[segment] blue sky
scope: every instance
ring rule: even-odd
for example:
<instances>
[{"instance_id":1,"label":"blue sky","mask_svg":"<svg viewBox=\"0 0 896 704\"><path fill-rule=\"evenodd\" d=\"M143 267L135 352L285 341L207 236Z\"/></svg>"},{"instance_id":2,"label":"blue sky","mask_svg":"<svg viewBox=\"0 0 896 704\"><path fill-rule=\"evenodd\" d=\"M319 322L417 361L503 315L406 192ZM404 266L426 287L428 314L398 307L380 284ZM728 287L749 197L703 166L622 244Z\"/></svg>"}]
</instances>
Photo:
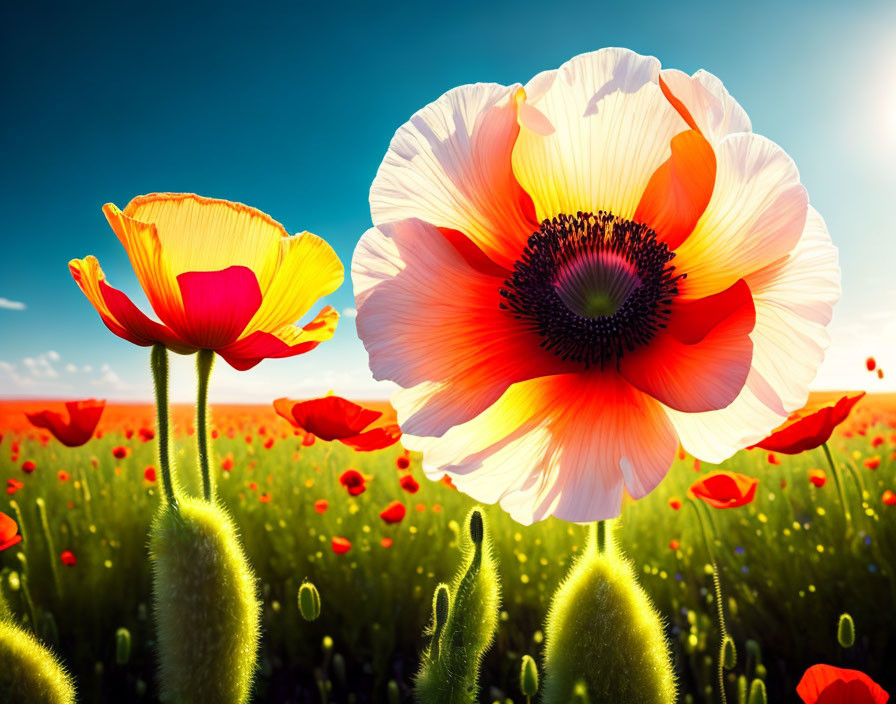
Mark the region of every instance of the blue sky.
<instances>
[{"instance_id":1,"label":"blue sky","mask_svg":"<svg viewBox=\"0 0 896 704\"><path fill-rule=\"evenodd\" d=\"M236 4L232 3L6 3L0 11L2 200L0 276L0 396L151 398L147 352L109 334L67 273L67 260L95 253L112 284L144 303L126 256L99 210L109 200L122 207L135 195L158 190L187 191L245 202L269 213L293 232L307 229L328 239L348 267L355 243L369 225L368 188L394 131L415 111L455 85L477 81L520 82L579 53L611 45L628 47L690 73L702 67L718 75L751 116L754 129L782 145L795 159L813 203L824 216L841 253L844 293L833 323L834 342L815 387L896 389L896 219L892 205L896 190L896 2L693 3L518 2L393 3ZM390 388L373 383L352 319L345 315L334 339L307 355L289 360L267 360L250 372L237 373L219 363L212 391L213 401L265 401L285 393L299 396L332 390L356 397L386 396ZM175 401L193 398L192 357L175 362L172 393ZM863 359L872 353L891 374L882 382L863 371ZM326 301L342 310L354 304L349 280Z\"/></svg>"}]
</instances>

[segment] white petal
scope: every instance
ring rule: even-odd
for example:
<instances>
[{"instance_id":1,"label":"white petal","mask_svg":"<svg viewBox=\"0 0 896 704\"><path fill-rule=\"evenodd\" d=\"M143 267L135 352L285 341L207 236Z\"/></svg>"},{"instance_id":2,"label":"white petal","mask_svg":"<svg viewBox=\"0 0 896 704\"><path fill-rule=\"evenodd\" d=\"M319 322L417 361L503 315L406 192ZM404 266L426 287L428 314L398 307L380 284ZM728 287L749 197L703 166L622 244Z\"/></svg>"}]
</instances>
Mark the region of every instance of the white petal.
<instances>
[{"instance_id":1,"label":"white petal","mask_svg":"<svg viewBox=\"0 0 896 704\"><path fill-rule=\"evenodd\" d=\"M711 143L715 144L729 134L751 131L751 123L745 111L728 92L720 80L712 74L701 69L691 76L674 69L662 70L661 78L676 99L680 101L693 120L695 125Z\"/></svg>"}]
</instances>

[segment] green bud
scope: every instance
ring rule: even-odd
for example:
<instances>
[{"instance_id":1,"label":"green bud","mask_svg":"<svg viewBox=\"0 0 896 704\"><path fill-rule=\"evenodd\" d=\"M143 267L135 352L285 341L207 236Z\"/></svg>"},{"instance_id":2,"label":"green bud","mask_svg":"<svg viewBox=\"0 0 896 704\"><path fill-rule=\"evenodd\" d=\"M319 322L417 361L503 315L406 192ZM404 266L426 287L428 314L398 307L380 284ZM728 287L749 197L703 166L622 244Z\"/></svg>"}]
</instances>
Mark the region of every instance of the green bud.
<instances>
[{"instance_id":1,"label":"green bud","mask_svg":"<svg viewBox=\"0 0 896 704\"><path fill-rule=\"evenodd\" d=\"M837 636L840 646L844 648L849 648L853 646L855 641L855 629L854 622L850 614L844 612L839 618Z\"/></svg>"},{"instance_id":2,"label":"green bud","mask_svg":"<svg viewBox=\"0 0 896 704\"><path fill-rule=\"evenodd\" d=\"M389 680L387 687L387 700L388 704L400 704L400 691L397 683L393 680Z\"/></svg>"},{"instance_id":3,"label":"green bud","mask_svg":"<svg viewBox=\"0 0 896 704\"><path fill-rule=\"evenodd\" d=\"M128 663L130 659L131 647L131 636L130 632L127 628L121 627L116 631L115 639L116 641L116 665L124 665Z\"/></svg>"},{"instance_id":4,"label":"green bud","mask_svg":"<svg viewBox=\"0 0 896 704\"><path fill-rule=\"evenodd\" d=\"M580 680L574 685L572 693L572 704L590 704L590 699L588 695L588 688L584 681Z\"/></svg>"},{"instance_id":5,"label":"green bud","mask_svg":"<svg viewBox=\"0 0 896 704\"><path fill-rule=\"evenodd\" d=\"M319 593L315 585L309 582L304 582L299 589L298 594L298 604L300 613L305 620L310 622L315 620L319 617L321 609L321 602Z\"/></svg>"},{"instance_id":6,"label":"green bud","mask_svg":"<svg viewBox=\"0 0 896 704\"><path fill-rule=\"evenodd\" d=\"M755 669L755 677L764 681L767 676L767 672L766 668L763 664L759 663Z\"/></svg>"},{"instance_id":7,"label":"green bud","mask_svg":"<svg viewBox=\"0 0 896 704\"><path fill-rule=\"evenodd\" d=\"M49 704L75 704L75 692L72 679L51 651L40 643L34 635L8 621L1 621L0 629L0 701Z\"/></svg>"},{"instance_id":8,"label":"green bud","mask_svg":"<svg viewBox=\"0 0 896 704\"><path fill-rule=\"evenodd\" d=\"M761 679L754 679L751 684L749 693L748 704L767 704L767 696L765 684Z\"/></svg>"},{"instance_id":9,"label":"green bud","mask_svg":"<svg viewBox=\"0 0 896 704\"><path fill-rule=\"evenodd\" d=\"M334 642L332 638L328 635L323 637L322 642L322 649L326 658L332 651L334 646Z\"/></svg>"},{"instance_id":10,"label":"green bud","mask_svg":"<svg viewBox=\"0 0 896 704\"><path fill-rule=\"evenodd\" d=\"M334 653L332 660L332 666L335 678L340 687L345 688L347 684L347 671L344 657L339 653Z\"/></svg>"},{"instance_id":11,"label":"green bud","mask_svg":"<svg viewBox=\"0 0 896 704\"><path fill-rule=\"evenodd\" d=\"M150 553L153 566L153 589L162 698L180 704L214 702L222 704L241 704L248 699L256 666L259 632L259 603L256 596L256 582L230 517L219 505L193 498L179 498L179 510L163 503L150 529Z\"/></svg>"},{"instance_id":12,"label":"green bud","mask_svg":"<svg viewBox=\"0 0 896 704\"><path fill-rule=\"evenodd\" d=\"M482 512L478 508L472 510L469 520L469 530L472 541L476 544L481 544L483 540L484 530Z\"/></svg>"},{"instance_id":13,"label":"green bud","mask_svg":"<svg viewBox=\"0 0 896 704\"><path fill-rule=\"evenodd\" d=\"M747 704L748 686L746 675L739 675L737 679L737 704Z\"/></svg>"},{"instance_id":14,"label":"green bud","mask_svg":"<svg viewBox=\"0 0 896 704\"><path fill-rule=\"evenodd\" d=\"M523 694L527 697L531 697L535 696L538 690L538 672L536 664L533 658L527 654L522 657L520 680L520 688Z\"/></svg>"},{"instance_id":15,"label":"green bud","mask_svg":"<svg viewBox=\"0 0 896 704\"><path fill-rule=\"evenodd\" d=\"M441 636L449 614L449 593L447 585L441 584L437 586L433 603L433 617L432 640L430 651L430 655L433 659L438 660L441 647Z\"/></svg>"},{"instance_id":16,"label":"green bud","mask_svg":"<svg viewBox=\"0 0 896 704\"><path fill-rule=\"evenodd\" d=\"M587 696L596 702L637 702L641 704L667 704L676 700L676 689L669 650L660 616L638 583L631 564L623 558L608 531L605 551L585 550L574 564L553 598L545 630L546 640L544 667L543 704L568 704L576 700L578 684L587 687Z\"/></svg>"},{"instance_id":17,"label":"green bud","mask_svg":"<svg viewBox=\"0 0 896 704\"><path fill-rule=\"evenodd\" d=\"M721 656L723 667L727 670L731 670L736 666L737 658L736 650L734 642L731 637L726 635L722 642L721 651Z\"/></svg>"}]
</instances>

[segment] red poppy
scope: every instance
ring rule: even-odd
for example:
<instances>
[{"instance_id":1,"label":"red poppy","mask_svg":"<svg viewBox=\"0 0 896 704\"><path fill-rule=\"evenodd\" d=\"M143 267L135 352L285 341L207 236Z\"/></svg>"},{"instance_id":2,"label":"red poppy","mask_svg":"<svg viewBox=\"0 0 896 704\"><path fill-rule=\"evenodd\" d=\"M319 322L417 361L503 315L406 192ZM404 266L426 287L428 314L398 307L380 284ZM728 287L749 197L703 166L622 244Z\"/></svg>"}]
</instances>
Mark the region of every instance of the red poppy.
<instances>
[{"instance_id":1,"label":"red poppy","mask_svg":"<svg viewBox=\"0 0 896 704\"><path fill-rule=\"evenodd\" d=\"M234 458L232 452L228 452L225 456L221 463L221 466L223 470L228 472L232 470L234 465Z\"/></svg>"},{"instance_id":2,"label":"red poppy","mask_svg":"<svg viewBox=\"0 0 896 704\"><path fill-rule=\"evenodd\" d=\"M344 554L348 552L351 548L351 543L348 539L340 537L333 537L332 542L332 549L334 553L339 554Z\"/></svg>"},{"instance_id":3,"label":"red poppy","mask_svg":"<svg viewBox=\"0 0 896 704\"><path fill-rule=\"evenodd\" d=\"M349 469L342 473L339 479L341 485L345 486L351 496L358 496L366 490L365 481L365 477L359 472L353 469Z\"/></svg>"},{"instance_id":4,"label":"red poppy","mask_svg":"<svg viewBox=\"0 0 896 704\"><path fill-rule=\"evenodd\" d=\"M671 498L669 501L669 505L672 509L676 511L680 510L682 504L680 500L676 498Z\"/></svg>"},{"instance_id":5,"label":"red poppy","mask_svg":"<svg viewBox=\"0 0 896 704\"><path fill-rule=\"evenodd\" d=\"M273 437L269 437L264 443L263 446L265 449L270 449L273 447L274 443L275 442Z\"/></svg>"},{"instance_id":6,"label":"red poppy","mask_svg":"<svg viewBox=\"0 0 896 704\"><path fill-rule=\"evenodd\" d=\"M266 504L270 502L271 500L271 496L268 492L263 492L259 494L259 501Z\"/></svg>"},{"instance_id":7,"label":"red poppy","mask_svg":"<svg viewBox=\"0 0 896 704\"><path fill-rule=\"evenodd\" d=\"M863 462L863 466L868 469L875 470L880 466L881 460L880 456L876 456L867 458Z\"/></svg>"},{"instance_id":8,"label":"red poppy","mask_svg":"<svg viewBox=\"0 0 896 704\"><path fill-rule=\"evenodd\" d=\"M317 513L322 514L326 512L328 508L328 501L324 499L320 499L314 502L314 508Z\"/></svg>"},{"instance_id":9,"label":"red poppy","mask_svg":"<svg viewBox=\"0 0 896 704\"><path fill-rule=\"evenodd\" d=\"M274 401L274 410L293 425L325 441L337 440L359 451L371 451L391 446L401 438L401 431L396 423L364 431L382 416L382 412L368 409L337 396L328 396L302 402L298 402L283 398Z\"/></svg>"},{"instance_id":10,"label":"red poppy","mask_svg":"<svg viewBox=\"0 0 896 704\"><path fill-rule=\"evenodd\" d=\"M385 538L382 538L381 543L382 547L387 548L392 547L390 546L394 543L392 539L387 537L383 537Z\"/></svg>"},{"instance_id":11,"label":"red poppy","mask_svg":"<svg viewBox=\"0 0 896 704\"><path fill-rule=\"evenodd\" d=\"M886 441L882 435L877 435L872 439L871 444L871 448L876 448L883 444Z\"/></svg>"},{"instance_id":12,"label":"red poppy","mask_svg":"<svg viewBox=\"0 0 896 704\"><path fill-rule=\"evenodd\" d=\"M876 361L873 356L866 359L866 367L868 371L874 371L876 367Z\"/></svg>"},{"instance_id":13,"label":"red poppy","mask_svg":"<svg viewBox=\"0 0 896 704\"><path fill-rule=\"evenodd\" d=\"M749 503L754 499L758 483L758 479L731 472L719 471L706 475L691 485L690 489L696 497L713 507L722 509L739 507Z\"/></svg>"},{"instance_id":14,"label":"red poppy","mask_svg":"<svg viewBox=\"0 0 896 704\"><path fill-rule=\"evenodd\" d=\"M883 492L882 496L882 500L885 505L890 506L896 505L896 495L893 491L888 489Z\"/></svg>"},{"instance_id":15,"label":"red poppy","mask_svg":"<svg viewBox=\"0 0 896 704\"><path fill-rule=\"evenodd\" d=\"M403 476L399 479L399 483L402 489L412 494L416 493L420 489L419 484L412 475L408 474Z\"/></svg>"},{"instance_id":16,"label":"red poppy","mask_svg":"<svg viewBox=\"0 0 896 704\"><path fill-rule=\"evenodd\" d=\"M112 451L113 456L117 459L123 459L127 457L131 453L131 449L129 447L121 446L116 446Z\"/></svg>"},{"instance_id":17,"label":"red poppy","mask_svg":"<svg viewBox=\"0 0 896 704\"><path fill-rule=\"evenodd\" d=\"M315 441L315 436L311 433L303 433L302 446L304 447L308 447L313 445Z\"/></svg>"},{"instance_id":18,"label":"red poppy","mask_svg":"<svg viewBox=\"0 0 896 704\"><path fill-rule=\"evenodd\" d=\"M58 474L57 475L59 480L63 482L67 482L70 478L70 474L64 470L59 470Z\"/></svg>"},{"instance_id":19,"label":"red poppy","mask_svg":"<svg viewBox=\"0 0 896 704\"><path fill-rule=\"evenodd\" d=\"M144 474L145 481L154 482L157 480L156 471L151 465L145 469Z\"/></svg>"},{"instance_id":20,"label":"red poppy","mask_svg":"<svg viewBox=\"0 0 896 704\"><path fill-rule=\"evenodd\" d=\"M769 452L767 458L767 462L772 465L780 465L781 463L780 459L773 452Z\"/></svg>"},{"instance_id":21,"label":"red poppy","mask_svg":"<svg viewBox=\"0 0 896 704\"><path fill-rule=\"evenodd\" d=\"M796 688L797 693L805 704L885 704L889 698L889 694L864 673L856 670L844 669L822 664L811 666L805 673Z\"/></svg>"},{"instance_id":22,"label":"red poppy","mask_svg":"<svg viewBox=\"0 0 896 704\"><path fill-rule=\"evenodd\" d=\"M138 433L140 438L144 442L149 442L155 438L155 431L151 428L144 427L139 429Z\"/></svg>"},{"instance_id":23,"label":"red poppy","mask_svg":"<svg viewBox=\"0 0 896 704\"><path fill-rule=\"evenodd\" d=\"M859 392L853 395L848 394L839 399L835 404L819 407L815 404L806 407L795 413L780 427L767 438L753 446L780 453L794 455L820 446L829 439L835 427L845 421L854 406L866 393Z\"/></svg>"},{"instance_id":24,"label":"red poppy","mask_svg":"<svg viewBox=\"0 0 896 704\"><path fill-rule=\"evenodd\" d=\"M826 474L823 470L815 468L817 469L809 469L809 479L811 483L815 486L820 488L824 486L826 482Z\"/></svg>"},{"instance_id":25,"label":"red poppy","mask_svg":"<svg viewBox=\"0 0 896 704\"><path fill-rule=\"evenodd\" d=\"M35 463L30 460L26 460L22 465L22 469L27 475L35 471L36 467Z\"/></svg>"},{"instance_id":26,"label":"red poppy","mask_svg":"<svg viewBox=\"0 0 896 704\"><path fill-rule=\"evenodd\" d=\"M680 544L679 540L675 539L674 539L670 541L669 546L671 550L676 551L680 548Z\"/></svg>"},{"instance_id":27,"label":"red poppy","mask_svg":"<svg viewBox=\"0 0 896 704\"><path fill-rule=\"evenodd\" d=\"M22 536L18 534L18 527L15 521L4 513L0 512L0 552L15 545L22 540Z\"/></svg>"},{"instance_id":28,"label":"red poppy","mask_svg":"<svg viewBox=\"0 0 896 704\"><path fill-rule=\"evenodd\" d=\"M35 413L25 413L26 417L35 427L48 429L61 443L69 447L83 446L92 436L98 424L105 406L105 400L90 399L85 401L72 401L65 404L69 417L69 422L65 421L61 413L46 410Z\"/></svg>"},{"instance_id":29,"label":"red poppy","mask_svg":"<svg viewBox=\"0 0 896 704\"><path fill-rule=\"evenodd\" d=\"M13 478L7 479L7 489L6 487L7 494L12 495L24 487L23 482Z\"/></svg>"},{"instance_id":30,"label":"red poppy","mask_svg":"<svg viewBox=\"0 0 896 704\"><path fill-rule=\"evenodd\" d=\"M65 565L70 567L76 565L77 560L74 554L71 550L66 550L61 553L60 558Z\"/></svg>"},{"instance_id":31,"label":"red poppy","mask_svg":"<svg viewBox=\"0 0 896 704\"><path fill-rule=\"evenodd\" d=\"M410 465L410 461L408 457L404 456L400 456L400 457L396 459L396 467L400 470L404 470L408 469Z\"/></svg>"},{"instance_id":32,"label":"red poppy","mask_svg":"<svg viewBox=\"0 0 896 704\"><path fill-rule=\"evenodd\" d=\"M393 524L401 522L404 518L406 514L406 508L400 501L392 501L380 514L380 518L388 524Z\"/></svg>"}]
</instances>

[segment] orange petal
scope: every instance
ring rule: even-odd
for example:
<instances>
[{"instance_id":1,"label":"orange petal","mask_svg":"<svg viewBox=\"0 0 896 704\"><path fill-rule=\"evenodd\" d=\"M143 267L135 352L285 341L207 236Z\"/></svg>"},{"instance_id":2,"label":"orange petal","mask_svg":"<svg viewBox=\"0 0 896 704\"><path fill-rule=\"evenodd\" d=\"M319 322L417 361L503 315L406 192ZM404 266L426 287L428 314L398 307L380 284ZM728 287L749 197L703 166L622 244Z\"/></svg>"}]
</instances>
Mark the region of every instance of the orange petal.
<instances>
[{"instance_id":1,"label":"orange petal","mask_svg":"<svg viewBox=\"0 0 896 704\"><path fill-rule=\"evenodd\" d=\"M150 346L158 341L175 352L188 353L197 349L182 340L169 328L151 320L136 307L124 293L106 284L104 274L96 258L91 255L81 260L74 259L69 262L70 271L76 282L100 315L102 320L113 333L124 339L141 346Z\"/></svg>"},{"instance_id":2,"label":"orange petal","mask_svg":"<svg viewBox=\"0 0 896 704\"><path fill-rule=\"evenodd\" d=\"M658 234L658 238L674 250L690 235L710 200L714 187L716 172L715 154L709 142L696 130L689 130L676 135L671 142L671 156L652 176L641 198L634 216L634 220L647 225Z\"/></svg>"}]
</instances>

